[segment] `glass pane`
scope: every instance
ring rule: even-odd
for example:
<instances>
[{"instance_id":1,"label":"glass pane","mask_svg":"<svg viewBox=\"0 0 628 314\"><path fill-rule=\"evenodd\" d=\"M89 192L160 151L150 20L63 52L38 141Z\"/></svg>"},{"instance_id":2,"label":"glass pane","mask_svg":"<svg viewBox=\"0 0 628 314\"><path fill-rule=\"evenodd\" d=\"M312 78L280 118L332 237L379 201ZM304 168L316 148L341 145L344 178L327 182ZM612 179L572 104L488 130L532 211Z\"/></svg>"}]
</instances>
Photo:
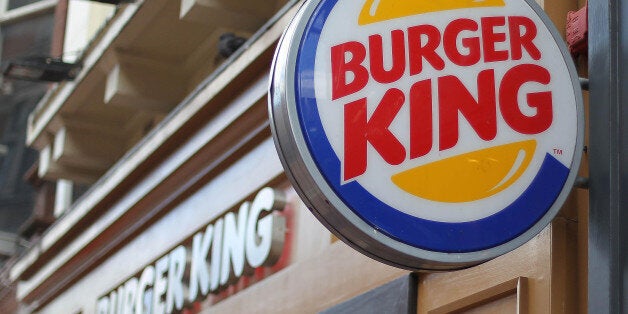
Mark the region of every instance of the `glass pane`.
<instances>
[{"instance_id":1,"label":"glass pane","mask_svg":"<svg viewBox=\"0 0 628 314\"><path fill-rule=\"evenodd\" d=\"M13 87L0 94L0 116L4 118L0 124L0 144L6 145L8 149L7 154L0 159L0 230L11 232L17 232L19 227L23 224L33 211L34 189L22 179L27 170L34 164L37 156L36 152L31 149L24 147L27 116L47 89L47 84L16 80L11 80L4 78ZM2 25L1 50L0 54L3 68L11 61L30 56L46 56L50 54L50 48L54 18L53 13L35 16ZM9 0L10 8L36 1L13 1Z\"/></svg>"},{"instance_id":2,"label":"glass pane","mask_svg":"<svg viewBox=\"0 0 628 314\"><path fill-rule=\"evenodd\" d=\"M31 18L2 26L2 38L3 42L1 46L3 51L1 55L3 62L20 57L37 55L44 56L50 54L52 33L54 18L53 14L48 14Z\"/></svg>"},{"instance_id":3,"label":"glass pane","mask_svg":"<svg viewBox=\"0 0 628 314\"><path fill-rule=\"evenodd\" d=\"M40 1L42 0L9 0L7 10L9 10L17 8Z\"/></svg>"}]
</instances>

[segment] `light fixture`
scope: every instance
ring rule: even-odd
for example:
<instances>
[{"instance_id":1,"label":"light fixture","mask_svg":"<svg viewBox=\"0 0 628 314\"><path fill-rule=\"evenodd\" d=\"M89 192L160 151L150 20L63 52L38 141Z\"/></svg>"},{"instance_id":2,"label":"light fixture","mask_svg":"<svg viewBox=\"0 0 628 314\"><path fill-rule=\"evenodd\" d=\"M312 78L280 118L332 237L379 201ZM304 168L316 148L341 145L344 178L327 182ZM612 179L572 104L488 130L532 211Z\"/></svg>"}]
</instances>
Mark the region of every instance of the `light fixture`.
<instances>
[{"instance_id":1,"label":"light fixture","mask_svg":"<svg viewBox=\"0 0 628 314\"><path fill-rule=\"evenodd\" d=\"M219 41L219 53L222 57L227 58L229 57L236 51L245 43L247 39L242 37L237 36L233 33L225 33L220 36Z\"/></svg>"},{"instance_id":2,"label":"light fixture","mask_svg":"<svg viewBox=\"0 0 628 314\"><path fill-rule=\"evenodd\" d=\"M4 78L8 78L32 81L41 82L58 82L66 80L73 80L76 76L82 67L80 64L68 63L56 58L46 57L29 57L18 60L10 61L3 73Z\"/></svg>"}]
</instances>

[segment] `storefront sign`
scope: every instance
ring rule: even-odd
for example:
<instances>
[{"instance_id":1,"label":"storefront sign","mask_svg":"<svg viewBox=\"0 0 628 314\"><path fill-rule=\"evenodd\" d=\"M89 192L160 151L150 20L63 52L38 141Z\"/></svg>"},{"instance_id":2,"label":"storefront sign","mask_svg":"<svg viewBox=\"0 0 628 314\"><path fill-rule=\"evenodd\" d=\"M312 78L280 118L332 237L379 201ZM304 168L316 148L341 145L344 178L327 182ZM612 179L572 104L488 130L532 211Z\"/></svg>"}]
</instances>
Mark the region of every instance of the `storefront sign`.
<instances>
[{"instance_id":1,"label":"storefront sign","mask_svg":"<svg viewBox=\"0 0 628 314\"><path fill-rule=\"evenodd\" d=\"M481 0L417 1L371 0L364 1L310 0L301 9L280 42L272 69L269 97L273 132L280 157L296 189L321 222L339 237L358 250L383 262L410 269L452 269L480 263L516 248L540 232L555 216L571 189L579 166L582 148L583 116L581 93L577 74L561 38L539 6L533 0Z\"/></svg>"},{"instance_id":2,"label":"storefront sign","mask_svg":"<svg viewBox=\"0 0 628 314\"><path fill-rule=\"evenodd\" d=\"M229 213L206 227L204 231L198 232L193 238L191 247L180 245L152 265L147 266L139 276L131 278L118 288L97 301L97 314L123 313L170 313L181 310L184 306L193 302L236 282L240 277L252 274L255 268L262 266L271 266L276 263L282 253L286 228L284 217L272 213L285 207L285 198L281 192L266 187L257 194L252 203L244 202L236 213Z\"/></svg>"}]
</instances>

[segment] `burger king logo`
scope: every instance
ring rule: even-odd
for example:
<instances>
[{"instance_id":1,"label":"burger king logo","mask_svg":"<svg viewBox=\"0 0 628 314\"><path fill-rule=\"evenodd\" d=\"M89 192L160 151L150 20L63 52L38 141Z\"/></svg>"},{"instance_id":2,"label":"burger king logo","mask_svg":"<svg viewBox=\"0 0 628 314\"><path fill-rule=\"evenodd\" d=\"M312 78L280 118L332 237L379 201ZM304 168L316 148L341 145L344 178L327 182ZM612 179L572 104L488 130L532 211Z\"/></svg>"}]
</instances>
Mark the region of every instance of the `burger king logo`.
<instances>
[{"instance_id":1,"label":"burger king logo","mask_svg":"<svg viewBox=\"0 0 628 314\"><path fill-rule=\"evenodd\" d=\"M562 40L536 2L521 0L462 0L428 1L369 0L363 1L309 0L300 10L279 44L272 70L269 97L273 133L284 167L298 192L322 223L351 246L380 261L411 269L446 269L466 266L484 261L518 247L542 230L554 217L570 190L579 165L582 146L582 100L577 75Z\"/></svg>"}]
</instances>

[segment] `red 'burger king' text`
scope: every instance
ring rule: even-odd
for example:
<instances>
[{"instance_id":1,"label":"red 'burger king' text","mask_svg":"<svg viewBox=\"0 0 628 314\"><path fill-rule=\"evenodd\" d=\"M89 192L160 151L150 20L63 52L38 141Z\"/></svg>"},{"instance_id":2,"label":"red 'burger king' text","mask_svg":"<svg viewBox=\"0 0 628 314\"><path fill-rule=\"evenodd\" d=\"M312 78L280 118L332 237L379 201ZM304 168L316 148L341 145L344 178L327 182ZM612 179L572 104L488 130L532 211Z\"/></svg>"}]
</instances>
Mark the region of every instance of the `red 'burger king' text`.
<instances>
[{"instance_id":1,"label":"red 'burger king' text","mask_svg":"<svg viewBox=\"0 0 628 314\"><path fill-rule=\"evenodd\" d=\"M459 115L463 116L482 140L490 141L497 136L497 105L505 122L514 130L523 134L538 134L548 129L553 121L551 91L534 92L526 95L527 105L536 109L536 113L532 116L524 114L519 107L518 94L521 87L530 82L545 85L551 82L551 75L547 69L539 65L526 63L512 66L498 82L493 69L484 69L477 74L477 85L478 95L477 100L456 76L450 75L420 80L411 85L408 95L394 86L385 92L374 112L368 118L366 97L346 103L344 107L344 149L343 174L344 180L351 180L367 171L367 147L369 143L388 164L399 165L408 158L413 159L423 156L432 150L433 106L432 84L436 84L439 135L438 148L442 151L453 147L457 144ZM367 43L351 41L331 47L332 100L337 100L362 91L371 79L380 84L395 83L408 73L412 76L418 75L428 66L438 71L445 69L446 60L461 68L473 66L481 62L486 64L522 59L525 53L533 60L541 60L541 52L534 43L537 33L536 25L529 17L517 16L482 17L479 21L465 18L452 21L442 31L431 25L417 25L404 30L394 30L390 32L391 49L384 49L382 35L376 34L369 36ZM388 128L406 103L410 109L410 146L406 148ZM387 70L384 65L384 55L391 52L391 65Z\"/></svg>"}]
</instances>

